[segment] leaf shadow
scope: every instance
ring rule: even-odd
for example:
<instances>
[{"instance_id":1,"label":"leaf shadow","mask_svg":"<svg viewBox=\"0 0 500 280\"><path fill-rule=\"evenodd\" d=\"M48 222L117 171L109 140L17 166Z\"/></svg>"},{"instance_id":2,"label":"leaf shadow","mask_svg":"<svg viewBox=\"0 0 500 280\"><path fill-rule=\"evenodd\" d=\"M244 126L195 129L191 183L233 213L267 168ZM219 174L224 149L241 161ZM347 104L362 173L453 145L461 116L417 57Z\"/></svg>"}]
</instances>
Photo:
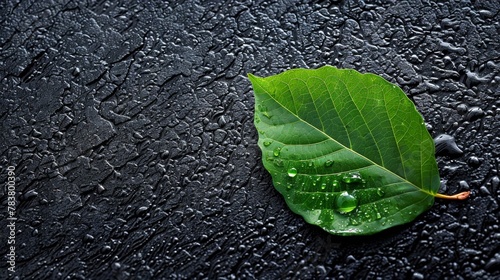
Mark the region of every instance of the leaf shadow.
<instances>
[{"instance_id":1,"label":"leaf shadow","mask_svg":"<svg viewBox=\"0 0 500 280\"><path fill-rule=\"evenodd\" d=\"M404 225L395 226L371 235L351 236L341 236L333 235L316 226L308 225L308 232L311 236L311 249L321 253L333 251L337 251L340 253L350 253L358 251L368 252L369 251L377 252L382 247L398 242L402 237L407 235L411 226L410 224L402 224Z\"/></svg>"}]
</instances>

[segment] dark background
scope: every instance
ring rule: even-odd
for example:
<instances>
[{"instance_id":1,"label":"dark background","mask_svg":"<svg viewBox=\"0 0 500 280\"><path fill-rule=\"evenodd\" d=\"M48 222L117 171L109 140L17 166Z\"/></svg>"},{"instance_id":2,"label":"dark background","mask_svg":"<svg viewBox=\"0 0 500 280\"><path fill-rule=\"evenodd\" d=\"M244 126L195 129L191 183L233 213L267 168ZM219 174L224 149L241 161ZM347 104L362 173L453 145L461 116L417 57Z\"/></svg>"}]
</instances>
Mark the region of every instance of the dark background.
<instances>
[{"instance_id":1,"label":"dark background","mask_svg":"<svg viewBox=\"0 0 500 280\"><path fill-rule=\"evenodd\" d=\"M499 182L500 110L499 1L324 1L187 1L1 1L0 64L1 93L0 104L0 181L7 182L6 166L15 165L17 181L16 275L21 279L191 279L195 278L248 279L298 278L303 279L492 279L500 276ZM336 237L308 224L288 209L262 165L253 120L254 95L245 74L270 75L295 67L315 68L326 64L379 74L402 87L423 115L434 138L443 133L438 160L443 183L441 192L450 194L471 189L471 198L462 202L437 200L434 206L411 223L369 237ZM3 187L0 229L1 279L7 278L7 195Z\"/></svg>"}]
</instances>

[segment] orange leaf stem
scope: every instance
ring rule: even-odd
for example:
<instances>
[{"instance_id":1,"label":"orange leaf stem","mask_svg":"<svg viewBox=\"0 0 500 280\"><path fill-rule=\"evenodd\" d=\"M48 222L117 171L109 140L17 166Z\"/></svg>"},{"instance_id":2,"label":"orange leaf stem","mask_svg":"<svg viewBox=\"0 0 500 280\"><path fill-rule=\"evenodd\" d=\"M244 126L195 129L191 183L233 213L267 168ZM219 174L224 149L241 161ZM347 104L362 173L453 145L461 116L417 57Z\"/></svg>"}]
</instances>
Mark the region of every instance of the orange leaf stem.
<instances>
[{"instance_id":1,"label":"orange leaf stem","mask_svg":"<svg viewBox=\"0 0 500 280\"><path fill-rule=\"evenodd\" d=\"M464 200L468 198L470 194L470 191L464 191L466 192L457 193L459 194L449 195L441 194L439 193L434 196L437 198L453 200Z\"/></svg>"}]
</instances>

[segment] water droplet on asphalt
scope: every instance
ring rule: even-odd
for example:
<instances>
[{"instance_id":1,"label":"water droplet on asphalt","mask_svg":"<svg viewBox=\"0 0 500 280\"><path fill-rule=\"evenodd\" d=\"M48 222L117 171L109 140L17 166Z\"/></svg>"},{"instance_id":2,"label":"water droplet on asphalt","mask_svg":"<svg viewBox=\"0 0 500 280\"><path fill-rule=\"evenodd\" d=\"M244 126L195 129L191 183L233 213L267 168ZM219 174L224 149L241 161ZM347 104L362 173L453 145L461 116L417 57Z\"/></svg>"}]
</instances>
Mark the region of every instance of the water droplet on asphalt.
<instances>
[{"instance_id":1,"label":"water droplet on asphalt","mask_svg":"<svg viewBox=\"0 0 500 280\"><path fill-rule=\"evenodd\" d=\"M349 223L352 225L359 225L359 222L357 220L352 217L349 219Z\"/></svg>"},{"instance_id":2,"label":"water droplet on asphalt","mask_svg":"<svg viewBox=\"0 0 500 280\"><path fill-rule=\"evenodd\" d=\"M470 156L472 157L469 157L468 161L467 161L469 165L470 166L475 168L480 166L481 165L481 161L478 157L474 156Z\"/></svg>"},{"instance_id":3,"label":"water droplet on asphalt","mask_svg":"<svg viewBox=\"0 0 500 280\"><path fill-rule=\"evenodd\" d=\"M484 112L481 108L477 107L471 107L467 112L467 113L465 116L466 119L471 122L476 120L484 116Z\"/></svg>"},{"instance_id":4,"label":"water droplet on asphalt","mask_svg":"<svg viewBox=\"0 0 500 280\"><path fill-rule=\"evenodd\" d=\"M414 272L412 278L412 279L417 280L419 280L424 279L424 275L418 272Z\"/></svg>"},{"instance_id":5,"label":"water droplet on asphalt","mask_svg":"<svg viewBox=\"0 0 500 280\"><path fill-rule=\"evenodd\" d=\"M441 134L434 139L435 145L435 154L438 155L457 156L462 154L464 152L456 145L454 137L451 136L446 134Z\"/></svg>"},{"instance_id":6,"label":"water droplet on asphalt","mask_svg":"<svg viewBox=\"0 0 500 280\"><path fill-rule=\"evenodd\" d=\"M458 113L462 115L466 113L468 109L467 105L462 103L462 104L457 105L457 109L456 107Z\"/></svg>"}]
</instances>

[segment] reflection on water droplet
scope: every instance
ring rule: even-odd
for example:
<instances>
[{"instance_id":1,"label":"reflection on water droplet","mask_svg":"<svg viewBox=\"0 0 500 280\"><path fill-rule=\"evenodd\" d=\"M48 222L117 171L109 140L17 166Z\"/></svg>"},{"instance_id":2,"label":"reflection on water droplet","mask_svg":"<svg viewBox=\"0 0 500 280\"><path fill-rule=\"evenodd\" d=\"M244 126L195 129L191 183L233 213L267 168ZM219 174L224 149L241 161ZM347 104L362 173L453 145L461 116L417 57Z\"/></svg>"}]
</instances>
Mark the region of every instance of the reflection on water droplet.
<instances>
[{"instance_id":1,"label":"reflection on water droplet","mask_svg":"<svg viewBox=\"0 0 500 280\"><path fill-rule=\"evenodd\" d=\"M325 182L321 184L321 189L324 190L326 189L326 183Z\"/></svg>"},{"instance_id":2,"label":"reflection on water droplet","mask_svg":"<svg viewBox=\"0 0 500 280\"><path fill-rule=\"evenodd\" d=\"M342 192L338 197L336 201L337 205L337 211L338 211L343 214L348 213L352 211L357 207L358 201L355 197L347 192Z\"/></svg>"},{"instance_id":3,"label":"reflection on water droplet","mask_svg":"<svg viewBox=\"0 0 500 280\"><path fill-rule=\"evenodd\" d=\"M377 188L377 195L381 197L382 197L386 194L385 193L381 188Z\"/></svg>"},{"instance_id":4,"label":"reflection on water droplet","mask_svg":"<svg viewBox=\"0 0 500 280\"><path fill-rule=\"evenodd\" d=\"M281 149L282 148L278 147L273 150L273 154L276 158L277 157L280 155Z\"/></svg>"},{"instance_id":5,"label":"reflection on water droplet","mask_svg":"<svg viewBox=\"0 0 500 280\"><path fill-rule=\"evenodd\" d=\"M296 176L297 174L297 169L292 167L293 168L289 168L287 174L288 172L288 176L292 178Z\"/></svg>"},{"instance_id":6,"label":"reflection on water droplet","mask_svg":"<svg viewBox=\"0 0 500 280\"><path fill-rule=\"evenodd\" d=\"M331 167L333 165L334 161L332 160L327 160L325 163L325 167Z\"/></svg>"},{"instance_id":7,"label":"reflection on water droplet","mask_svg":"<svg viewBox=\"0 0 500 280\"><path fill-rule=\"evenodd\" d=\"M342 177L342 181L348 184L355 183L357 183L362 182L362 178L359 172L351 172L346 174Z\"/></svg>"},{"instance_id":8,"label":"reflection on water droplet","mask_svg":"<svg viewBox=\"0 0 500 280\"><path fill-rule=\"evenodd\" d=\"M263 142L264 146L266 146L266 147L272 144L272 141L268 140L267 140Z\"/></svg>"}]
</instances>

